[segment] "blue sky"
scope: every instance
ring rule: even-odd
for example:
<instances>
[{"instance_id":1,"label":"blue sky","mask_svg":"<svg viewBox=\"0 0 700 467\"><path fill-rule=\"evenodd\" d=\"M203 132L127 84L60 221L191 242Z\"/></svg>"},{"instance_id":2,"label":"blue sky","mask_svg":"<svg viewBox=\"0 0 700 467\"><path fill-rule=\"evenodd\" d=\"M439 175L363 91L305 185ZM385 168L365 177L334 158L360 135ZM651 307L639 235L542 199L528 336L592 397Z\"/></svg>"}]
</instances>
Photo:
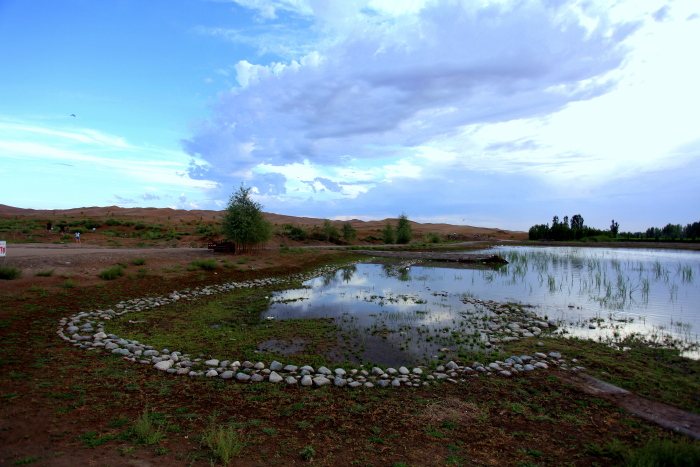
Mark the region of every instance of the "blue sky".
<instances>
[{"instance_id":1,"label":"blue sky","mask_svg":"<svg viewBox=\"0 0 700 467\"><path fill-rule=\"evenodd\" d=\"M700 220L700 127L698 123L700 68L700 4L694 0L571 1L567 0L342 0L180 0L176 1L2 0L0 4L0 204L39 209L102 206L223 209L230 194L243 182L269 213L336 219L381 219L405 212L411 220L527 230L531 225L581 213L588 225L606 229L614 218L624 231Z\"/></svg>"}]
</instances>

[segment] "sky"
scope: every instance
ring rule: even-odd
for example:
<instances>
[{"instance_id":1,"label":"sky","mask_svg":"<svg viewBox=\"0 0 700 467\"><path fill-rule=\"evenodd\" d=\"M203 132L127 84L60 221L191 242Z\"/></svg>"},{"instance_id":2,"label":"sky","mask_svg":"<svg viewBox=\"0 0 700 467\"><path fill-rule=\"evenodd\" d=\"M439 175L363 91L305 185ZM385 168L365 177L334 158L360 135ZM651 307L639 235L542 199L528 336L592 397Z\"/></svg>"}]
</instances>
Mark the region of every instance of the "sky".
<instances>
[{"instance_id":1,"label":"sky","mask_svg":"<svg viewBox=\"0 0 700 467\"><path fill-rule=\"evenodd\" d=\"M55 209L100 206L224 209L231 194L243 184L266 212L315 218L379 220L406 214L410 220L520 230L580 213L588 226L607 230L614 218L622 231L643 231L649 227L700 221L700 56L700 3L695 0L181 0L0 0L0 203L22 208Z\"/></svg>"}]
</instances>

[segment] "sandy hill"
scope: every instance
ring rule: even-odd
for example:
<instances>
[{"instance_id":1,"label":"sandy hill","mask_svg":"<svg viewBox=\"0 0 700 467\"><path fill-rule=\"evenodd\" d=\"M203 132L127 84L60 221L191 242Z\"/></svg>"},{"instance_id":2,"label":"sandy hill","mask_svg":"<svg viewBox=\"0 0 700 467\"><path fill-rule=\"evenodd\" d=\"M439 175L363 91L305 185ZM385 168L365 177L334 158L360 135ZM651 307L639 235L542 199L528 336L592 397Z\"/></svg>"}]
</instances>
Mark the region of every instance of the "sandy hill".
<instances>
[{"instance_id":1,"label":"sandy hill","mask_svg":"<svg viewBox=\"0 0 700 467\"><path fill-rule=\"evenodd\" d=\"M84 207L59 210L40 210L19 208L0 204L0 218L12 218L16 216L26 218L59 220L61 218L86 218L105 219L109 217L132 220L142 220L146 222L164 222L169 221L173 223L194 221L211 222L219 221L224 211L202 210L184 210L165 208L122 208L117 206L99 207ZM460 225L425 223L410 222L415 233L421 233L434 232L444 234L454 234L468 236L480 235L506 239L527 239L526 232ZM323 225L325 219L305 217L296 217L271 213L265 213L266 218L274 224L280 225L289 224L306 228ZM382 229L389 220L395 227L397 219L393 218L376 221L364 221L355 219L348 221L359 232L372 232ZM333 221L334 224L340 225L345 221Z\"/></svg>"}]
</instances>

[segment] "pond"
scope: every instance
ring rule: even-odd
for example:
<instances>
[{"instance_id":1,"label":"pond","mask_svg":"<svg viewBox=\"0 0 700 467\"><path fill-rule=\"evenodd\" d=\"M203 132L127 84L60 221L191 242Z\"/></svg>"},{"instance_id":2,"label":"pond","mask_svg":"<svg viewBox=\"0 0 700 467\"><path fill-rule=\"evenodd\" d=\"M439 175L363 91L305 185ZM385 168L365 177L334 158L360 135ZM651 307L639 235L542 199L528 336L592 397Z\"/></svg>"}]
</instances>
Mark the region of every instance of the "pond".
<instances>
[{"instance_id":1,"label":"pond","mask_svg":"<svg viewBox=\"0 0 700 467\"><path fill-rule=\"evenodd\" d=\"M700 358L697 345L700 340L700 253L689 251L571 247L497 247L490 250L507 259L509 264L492 268L437 262L380 264L362 263L304 282L304 288L275 293L265 317L286 318L335 318L343 337L354 342L355 351L346 357L352 361L369 361L387 365L424 363L451 353L464 358L475 352L490 352L499 342L542 330L556 323L558 333L615 342L628 335L636 334L659 344L677 346L690 358Z\"/></svg>"}]
</instances>

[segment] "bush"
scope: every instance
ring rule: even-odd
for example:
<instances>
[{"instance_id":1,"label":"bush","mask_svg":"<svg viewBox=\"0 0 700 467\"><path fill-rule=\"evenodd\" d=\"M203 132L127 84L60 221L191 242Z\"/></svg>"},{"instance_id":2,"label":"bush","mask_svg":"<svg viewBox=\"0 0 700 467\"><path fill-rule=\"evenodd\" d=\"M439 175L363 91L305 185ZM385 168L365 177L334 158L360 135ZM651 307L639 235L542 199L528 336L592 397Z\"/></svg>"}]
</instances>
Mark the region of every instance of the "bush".
<instances>
[{"instance_id":1,"label":"bush","mask_svg":"<svg viewBox=\"0 0 700 467\"><path fill-rule=\"evenodd\" d=\"M47 277L52 276L55 270L56 269L52 269L50 270L46 270L38 271L36 274L36 276L41 277Z\"/></svg>"},{"instance_id":2,"label":"bush","mask_svg":"<svg viewBox=\"0 0 700 467\"><path fill-rule=\"evenodd\" d=\"M430 232L425 235L425 242L428 243L440 243L442 242L442 238L440 234L434 232Z\"/></svg>"},{"instance_id":3,"label":"bush","mask_svg":"<svg viewBox=\"0 0 700 467\"><path fill-rule=\"evenodd\" d=\"M5 280L12 280L18 278L21 274L21 269L11 266L0 266L0 279Z\"/></svg>"},{"instance_id":4,"label":"bush","mask_svg":"<svg viewBox=\"0 0 700 467\"><path fill-rule=\"evenodd\" d=\"M104 222L109 226L114 226L121 225L122 222L120 220L111 218Z\"/></svg>"},{"instance_id":5,"label":"bush","mask_svg":"<svg viewBox=\"0 0 700 467\"><path fill-rule=\"evenodd\" d=\"M102 225L101 222L94 220L88 220L87 222L86 220L85 227L90 230L91 230L94 228L98 228Z\"/></svg>"},{"instance_id":6,"label":"bush","mask_svg":"<svg viewBox=\"0 0 700 467\"><path fill-rule=\"evenodd\" d=\"M139 266L146 264L146 259L144 258L137 258L133 260L130 262L134 265Z\"/></svg>"},{"instance_id":7,"label":"bush","mask_svg":"<svg viewBox=\"0 0 700 467\"><path fill-rule=\"evenodd\" d=\"M202 444L209 448L216 457L220 459L227 466L234 457L238 457L246 446L246 442L242 439L237 431L231 426L212 426L201 436Z\"/></svg>"},{"instance_id":8,"label":"bush","mask_svg":"<svg viewBox=\"0 0 700 467\"><path fill-rule=\"evenodd\" d=\"M124 275L124 269L119 266L115 266L101 271L97 276L104 280L113 280Z\"/></svg>"}]
</instances>

